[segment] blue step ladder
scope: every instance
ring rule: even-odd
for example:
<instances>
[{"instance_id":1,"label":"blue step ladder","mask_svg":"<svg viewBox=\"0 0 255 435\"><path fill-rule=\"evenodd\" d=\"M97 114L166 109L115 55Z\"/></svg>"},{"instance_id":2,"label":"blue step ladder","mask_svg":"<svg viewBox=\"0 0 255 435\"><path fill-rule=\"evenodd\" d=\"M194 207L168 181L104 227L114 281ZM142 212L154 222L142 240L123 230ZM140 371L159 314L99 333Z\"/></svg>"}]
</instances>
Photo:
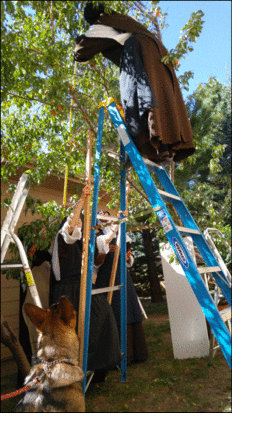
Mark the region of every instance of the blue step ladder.
<instances>
[{"instance_id":1,"label":"blue step ladder","mask_svg":"<svg viewBox=\"0 0 255 435\"><path fill-rule=\"evenodd\" d=\"M104 111L107 110L120 138L121 148L121 162L125 163L125 154L126 152L136 172L153 209L157 216L167 238L177 256L195 295L218 343L230 367L232 362L231 353L231 335L222 318L201 276L205 273L211 273L215 281L220 288L229 305L232 306L231 291L231 284L217 261L205 239L163 167L141 156L128 132L123 119L114 100L110 99L100 104L95 171L94 191L92 217L92 228L96 225L96 216L99 182L100 166L99 162L101 157ZM121 373L121 380L126 381L126 370L127 363L126 354L127 343L126 338L126 230L125 221L121 225L121 248L120 255L121 277L121 350L122 354ZM88 342L90 307L94 256L95 236L95 230L92 229L90 239L86 305L84 343L84 364L83 369L85 373L87 368ZM182 239L182 234L191 236L207 267L197 267ZM176 226L166 206L165 202L173 205L184 226ZM125 179L126 175L124 167L121 171L121 210L125 211ZM164 190L158 189L151 176L150 171L156 175ZM125 220L122 214L123 222Z\"/></svg>"},{"instance_id":2,"label":"blue step ladder","mask_svg":"<svg viewBox=\"0 0 255 435\"><path fill-rule=\"evenodd\" d=\"M103 126L105 109L104 104L99 111L99 117L96 154L95 160L94 181L93 199L91 223L91 230L89 243L88 266L87 275L86 298L85 311L84 334L83 361L83 371L87 374L87 368L89 337L90 317L91 307L91 297L96 294L120 290L120 294L121 314L120 319L121 323L120 334L120 343L122 359L121 360L121 382L125 382L127 378L127 297L126 284L127 280L126 273L126 219L123 213L126 208L126 171L124 167L125 159L125 150L122 142L120 145L120 156L123 168L120 172L120 196L121 194L120 205L121 211L119 220L120 226L120 253L119 257L120 265L120 285L106 288L92 290L93 271L96 237L96 225L98 201L100 177L100 162L102 151L102 144ZM83 389L85 394L86 388L86 377L83 382Z\"/></svg>"}]
</instances>

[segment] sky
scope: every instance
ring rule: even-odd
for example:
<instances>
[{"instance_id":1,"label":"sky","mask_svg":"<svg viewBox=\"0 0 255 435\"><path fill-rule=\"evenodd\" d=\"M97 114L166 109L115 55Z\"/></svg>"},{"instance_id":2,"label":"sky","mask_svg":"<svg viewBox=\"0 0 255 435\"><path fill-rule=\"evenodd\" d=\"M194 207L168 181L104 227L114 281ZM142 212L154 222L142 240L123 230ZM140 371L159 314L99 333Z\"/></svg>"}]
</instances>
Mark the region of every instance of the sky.
<instances>
[{"instance_id":1,"label":"sky","mask_svg":"<svg viewBox=\"0 0 255 435\"><path fill-rule=\"evenodd\" d=\"M206 83L211 76L215 76L220 83L227 84L226 64L231 79L231 1L189 1L181 0L179 1L160 1L159 5L164 13L168 13L166 20L168 27L164 29L162 33L163 43L168 50L175 48L179 41L181 28L185 26L190 17L193 12L200 10L204 12L204 22L202 31L200 36L193 45L194 51L187 54L185 59L181 59L181 65L176 75L180 75L187 71L191 70L194 74L194 78L189 80L189 91L182 90L183 97L185 98L194 92L200 83Z\"/></svg>"}]
</instances>

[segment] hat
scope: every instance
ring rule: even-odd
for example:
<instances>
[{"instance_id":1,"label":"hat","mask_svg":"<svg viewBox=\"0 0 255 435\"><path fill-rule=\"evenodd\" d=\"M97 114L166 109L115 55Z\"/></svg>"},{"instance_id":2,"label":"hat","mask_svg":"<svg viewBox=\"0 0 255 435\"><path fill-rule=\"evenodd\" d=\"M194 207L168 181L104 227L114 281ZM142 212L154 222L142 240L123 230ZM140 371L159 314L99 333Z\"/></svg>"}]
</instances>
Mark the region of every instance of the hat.
<instances>
[{"instance_id":1,"label":"hat","mask_svg":"<svg viewBox=\"0 0 255 435\"><path fill-rule=\"evenodd\" d=\"M105 5L101 4L98 6L92 6L94 5L90 2L88 2L85 7L84 11L84 15L85 21L87 21L90 25L95 23L99 17L101 13L105 12L104 11L104 6Z\"/></svg>"}]
</instances>

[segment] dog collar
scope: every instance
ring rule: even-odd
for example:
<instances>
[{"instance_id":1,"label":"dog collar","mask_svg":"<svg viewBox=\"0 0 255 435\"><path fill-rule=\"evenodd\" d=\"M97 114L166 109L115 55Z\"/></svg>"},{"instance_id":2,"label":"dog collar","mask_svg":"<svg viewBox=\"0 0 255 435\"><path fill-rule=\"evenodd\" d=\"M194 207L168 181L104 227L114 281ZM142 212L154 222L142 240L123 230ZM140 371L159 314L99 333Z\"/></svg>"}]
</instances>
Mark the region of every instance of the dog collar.
<instances>
[{"instance_id":1,"label":"dog collar","mask_svg":"<svg viewBox=\"0 0 255 435\"><path fill-rule=\"evenodd\" d=\"M67 363L72 364L72 359L64 358L60 359L51 361L47 361L42 359L40 359L40 364L41 362L44 366L44 370L46 373L50 371L52 365L54 365L60 363Z\"/></svg>"}]
</instances>

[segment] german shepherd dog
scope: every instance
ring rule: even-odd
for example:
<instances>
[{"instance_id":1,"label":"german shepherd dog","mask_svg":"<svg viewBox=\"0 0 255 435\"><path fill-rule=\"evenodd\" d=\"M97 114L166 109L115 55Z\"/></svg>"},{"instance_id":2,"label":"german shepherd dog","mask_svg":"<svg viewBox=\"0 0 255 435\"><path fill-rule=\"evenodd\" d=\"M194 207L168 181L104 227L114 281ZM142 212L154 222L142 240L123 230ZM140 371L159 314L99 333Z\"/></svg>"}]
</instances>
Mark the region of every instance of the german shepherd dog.
<instances>
[{"instance_id":1,"label":"german shepherd dog","mask_svg":"<svg viewBox=\"0 0 255 435\"><path fill-rule=\"evenodd\" d=\"M40 362L32 367L24 382L26 386L32 383L32 388L27 391L24 396L15 408L14 412L85 412L85 399L82 386L82 381L84 377L84 373L78 365L79 344L77 335L75 331L77 314L69 300L65 296L61 296L58 304L53 304L48 310L42 309L37 306L30 304L25 304L25 310L29 318L36 326L39 332L37 356Z\"/></svg>"}]
</instances>

